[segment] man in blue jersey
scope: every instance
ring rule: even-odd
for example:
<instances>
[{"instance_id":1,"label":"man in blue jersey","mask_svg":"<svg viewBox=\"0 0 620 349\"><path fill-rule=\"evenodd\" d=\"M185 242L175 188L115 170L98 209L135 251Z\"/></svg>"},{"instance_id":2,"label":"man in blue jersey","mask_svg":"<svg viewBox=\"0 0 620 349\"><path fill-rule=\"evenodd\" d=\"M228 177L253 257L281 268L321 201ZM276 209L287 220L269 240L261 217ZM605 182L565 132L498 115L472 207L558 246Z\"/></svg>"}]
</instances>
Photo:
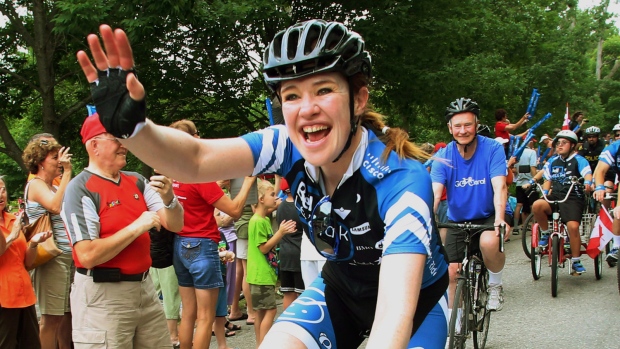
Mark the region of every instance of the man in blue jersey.
<instances>
[{"instance_id":1,"label":"man in blue jersey","mask_svg":"<svg viewBox=\"0 0 620 349\"><path fill-rule=\"evenodd\" d=\"M443 189L447 188L448 206L448 218L450 222L471 222L475 224L493 224L497 227L501 224L505 224L504 217L507 198L506 181L507 168L503 147L495 140L477 135L478 118L480 110L476 102L465 98L459 98L450 104L445 113L448 129L455 139L435 155L446 161L435 161L431 171L435 201L435 209L437 209ZM484 261L489 271L489 296L488 309L499 311L503 306L503 290L501 277L505 262L505 254L499 252L499 227L494 231L486 231L477 236ZM444 243L450 264L450 293L452 297L456 283L456 270L464 255L464 236L460 231L449 230Z\"/></svg>"},{"instance_id":2,"label":"man in blue jersey","mask_svg":"<svg viewBox=\"0 0 620 349\"><path fill-rule=\"evenodd\" d=\"M593 196L596 200L603 202L606 192L612 192L614 187L614 181L609 178L615 179L615 173L619 173L620 155L620 142L617 140L620 139L620 123L613 127L615 141L606 147L604 149L600 155L594 176L595 189ZM606 259L610 266L615 266L618 262L620 242L620 206L617 202L613 212L614 218L612 232L614 234L613 243L613 248L608 255ZM609 176L610 171L614 176Z\"/></svg>"},{"instance_id":3,"label":"man in blue jersey","mask_svg":"<svg viewBox=\"0 0 620 349\"><path fill-rule=\"evenodd\" d=\"M551 200L563 200L566 196L571 185L571 177L583 177L587 191L592 183L592 174L588 161L576 152L578 137L572 130L562 130L556 136L553 142L557 154L547 162L543 170L543 177L545 181L543 185L543 192L547 192L552 188L552 193L547 197ZM573 276L582 274L585 270L580 260L581 242L579 228L585 203L583 190L579 186L575 186L564 203L559 204L561 219L567 226L571 248ZM534 203L532 210L540 228L541 234L539 246L545 248L548 244L549 233L548 216L552 214L551 205L543 199L539 199Z\"/></svg>"}]
</instances>

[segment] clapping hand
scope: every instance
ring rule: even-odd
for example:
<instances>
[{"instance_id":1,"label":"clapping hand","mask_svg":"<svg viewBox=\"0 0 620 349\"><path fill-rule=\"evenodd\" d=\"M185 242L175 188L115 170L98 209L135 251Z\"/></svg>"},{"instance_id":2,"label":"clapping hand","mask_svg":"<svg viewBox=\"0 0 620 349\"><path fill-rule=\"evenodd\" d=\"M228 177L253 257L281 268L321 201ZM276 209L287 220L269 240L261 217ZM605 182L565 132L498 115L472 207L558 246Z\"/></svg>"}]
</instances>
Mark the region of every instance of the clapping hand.
<instances>
[{"instance_id":1,"label":"clapping hand","mask_svg":"<svg viewBox=\"0 0 620 349\"><path fill-rule=\"evenodd\" d=\"M31 243L33 242L38 244L42 243L48 239L52 237L52 231L49 231L45 232L41 232L36 234L32 237L30 241Z\"/></svg>"},{"instance_id":2,"label":"clapping hand","mask_svg":"<svg viewBox=\"0 0 620 349\"><path fill-rule=\"evenodd\" d=\"M158 192L165 204L171 202L174 197L174 193L172 189L172 183L171 179L163 175L155 175L150 177L149 185L157 192Z\"/></svg>"},{"instance_id":3,"label":"clapping hand","mask_svg":"<svg viewBox=\"0 0 620 349\"><path fill-rule=\"evenodd\" d=\"M279 231L283 234L288 234L292 233L296 231L296 222L292 220L285 220L280 223Z\"/></svg>"},{"instance_id":4,"label":"clapping hand","mask_svg":"<svg viewBox=\"0 0 620 349\"><path fill-rule=\"evenodd\" d=\"M68 147L62 147L59 151L58 158L60 163L63 167L63 170L68 171L66 170L71 170L72 166L71 163L72 155L73 154L69 153L70 148Z\"/></svg>"}]
</instances>

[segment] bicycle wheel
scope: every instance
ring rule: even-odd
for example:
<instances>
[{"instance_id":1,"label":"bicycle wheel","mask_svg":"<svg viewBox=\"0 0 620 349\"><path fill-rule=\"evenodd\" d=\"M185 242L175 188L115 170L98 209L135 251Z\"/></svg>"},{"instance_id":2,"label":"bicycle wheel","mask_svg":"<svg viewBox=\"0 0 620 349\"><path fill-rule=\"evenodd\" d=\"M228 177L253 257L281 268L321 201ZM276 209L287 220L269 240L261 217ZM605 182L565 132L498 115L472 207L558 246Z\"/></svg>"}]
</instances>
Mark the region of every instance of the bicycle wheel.
<instances>
[{"instance_id":1,"label":"bicycle wheel","mask_svg":"<svg viewBox=\"0 0 620 349\"><path fill-rule=\"evenodd\" d=\"M478 277L477 292L477 296L472 299L475 327L473 333L474 349L484 349L486 343L490 321L491 312L487 310L488 296L487 288L488 282L488 271L484 268Z\"/></svg>"},{"instance_id":2,"label":"bicycle wheel","mask_svg":"<svg viewBox=\"0 0 620 349\"><path fill-rule=\"evenodd\" d=\"M594 258L594 266L595 276L598 281L602 278L603 266L603 259L604 254L601 250L598 255Z\"/></svg>"},{"instance_id":3,"label":"bicycle wheel","mask_svg":"<svg viewBox=\"0 0 620 349\"><path fill-rule=\"evenodd\" d=\"M530 260L532 275L534 280L540 280L542 260L541 251L539 247L530 246ZM536 235L538 238L534 240L539 241L540 239L540 231L539 227L534 233L534 223L531 228L532 234Z\"/></svg>"},{"instance_id":4,"label":"bicycle wheel","mask_svg":"<svg viewBox=\"0 0 620 349\"><path fill-rule=\"evenodd\" d=\"M450 316L449 329L449 349L464 349L466 345L468 326L467 320L469 311L466 288L466 279L459 278L457 282L451 317Z\"/></svg>"},{"instance_id":5,"label":"bicycle wheel","mask_svg":"<svg viewBox=\"0 0 620 349\"><path fill-rule=\"evenodd\" d=\"M531 213L526 219L523 224L521 229L522 245L523 250L527 257L531 259L531 238L532 230L531 232L533 226L536 222L535 216Z\"/></svg>"},{"instance_id":6,"label":"bicycle wheel","mask_svg":"<svg viewBox=\"0 0 620 349\"><path fill-rule=\"evenodd\" d=\"M551 278L551 291L552 297L557 297L558 280L559 266L560 244L559 237L556 235L552 235L552 255Z\"/></svg>"}]
</instances>

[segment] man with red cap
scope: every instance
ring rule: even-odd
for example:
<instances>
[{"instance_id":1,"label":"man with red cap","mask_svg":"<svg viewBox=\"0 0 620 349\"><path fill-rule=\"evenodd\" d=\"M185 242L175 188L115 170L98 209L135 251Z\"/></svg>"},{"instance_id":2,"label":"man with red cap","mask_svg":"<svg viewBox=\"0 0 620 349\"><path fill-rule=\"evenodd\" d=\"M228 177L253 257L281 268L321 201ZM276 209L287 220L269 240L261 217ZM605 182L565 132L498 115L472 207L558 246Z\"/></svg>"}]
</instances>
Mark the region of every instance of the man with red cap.
<instances>
[{"instance_id":1,"label":"man with red cap","mask_svg":"<svg viewBox=\"0 0 620 349\"><path fill-rule=\"evenodd\" d=\"M117 348L172 348L162 307L156 295L153 284L148 274L151 263L149 230L159 230L162 226L171 231L178 232L183 228L183 210L172 190L171 180L163 176L152 176L149 181L138 173L121 171L126 164L127 149L112 135L106 132L99 119L99 115L95 114L86 118L81 130L81 135L89 156L89 166L69 183L63 202L62 216L73 246L73 257L76 267L75 281L71 293L71 305L73 314L73 340L76 348L88 348L97 343Z\"/></svg>"}]
</instances>

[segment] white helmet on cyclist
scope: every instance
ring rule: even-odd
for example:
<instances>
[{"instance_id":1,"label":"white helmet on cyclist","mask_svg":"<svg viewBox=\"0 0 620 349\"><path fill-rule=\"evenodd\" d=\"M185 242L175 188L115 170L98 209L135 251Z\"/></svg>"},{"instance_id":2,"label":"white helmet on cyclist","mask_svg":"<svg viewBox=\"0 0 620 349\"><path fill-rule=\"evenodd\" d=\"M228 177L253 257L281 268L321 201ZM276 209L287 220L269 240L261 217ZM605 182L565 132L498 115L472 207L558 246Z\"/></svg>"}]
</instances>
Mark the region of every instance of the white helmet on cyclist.
<instances>
[{"instance_id":1,"label":"white helmet on cyclist","mask_svg":"<svg viewBox=\"0 0 620 349\"><path fill-rule=\"evenodd\" d=\"M599 135L601 131L599 127L595 126L589 126L585 131L585 135L594 135L598 136Z\"/></svg>"},{"instance_id":2,"label":"white helmet on cyclist","mask_svg":"<svg viewBox=\"0 0 620 349\"><path fill-rule=\"evenodd\" d=\"M612 130L613 132L618 131L620 131L620 123L615 125L614 126Z\"/></svg>"},{"instance_id":3,"label":"white helmet on cyclist","mask_svg":"<svg viewBox=\"0 0 620 349\"><path fill-rule=\"evenodd\" d=\"M571 143L576 144L578 143L578 138L574 131L567 130L561 130L556 136L553 141L553 147L559 139L563 138L570 141Z\"/></svg>"}]
</instances>

